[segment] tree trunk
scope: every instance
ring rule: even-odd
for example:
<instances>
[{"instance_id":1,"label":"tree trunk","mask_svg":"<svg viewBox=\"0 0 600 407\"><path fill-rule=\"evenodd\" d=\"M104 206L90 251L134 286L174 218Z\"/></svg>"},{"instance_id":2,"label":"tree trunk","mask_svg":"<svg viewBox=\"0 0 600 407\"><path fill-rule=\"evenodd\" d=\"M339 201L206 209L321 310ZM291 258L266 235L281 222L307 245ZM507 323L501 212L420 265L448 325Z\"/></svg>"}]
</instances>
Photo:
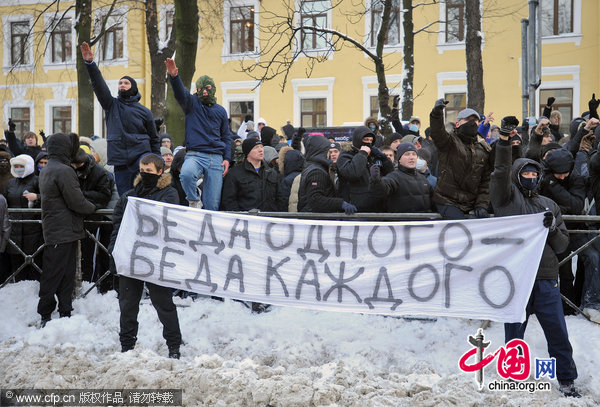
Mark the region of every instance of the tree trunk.
<instances>
[{"instance_id":1,"label":"tree trunk","mask_svg":"<svg viewBox=\"0 0 600 407\"><path fill-rule=\"evenodd\" d=\"M77 108L78 112L78 135L88 137L94 133L94 96L93 91L85 63L78 49L74 50L76 55L78 102ZM92 0L77 0L75 5L76 11L76 23L75 27L77 35L77 43L90 42L92 23L91 17L92 13Z\"/></svg>"},{"instance_id":2,"label":"tree trunk","mask_svg":"<svg viewBox=\"0 0 600 407\"><path fill-rule=\"evenodd\" d=\"M166 109L166 67L164 63L165 59L173 56L175 40L175 28L173 27L166 46L160 47L160 39L158 19L158 13L156 0L146 0L146 36L150 54L151 64L151 110L155 118L164 117Z\"/></svg>"},{"instance_id":3,"label":"tree trunk","mask_svg":"<svg viewBox=\"0 0 600 407\"><path fill-rule=\"evenodd\" d=\"M481 28L480 0L466 0L465 4L466 12L466 68L467 76L467 106L484 115L484 106L485 94L483 82L483 69L481 52L482 38L483 34Z\"/></svg>"},{"instance_id":4,"label":"tree trunk","mask_svg":"<svg viewBox=\"0 0 600 407\"><path fill-rule=\"evenodd\" d=\"M380 111L380 115L385 119L382 125L382 132L386 138L392 133L391 122L391 110L389 104L389 91L385 74L385 67L383 61L383 50L386 40L389 27L391 10L392 10L392 0L385 0L380 27L377 37L376 50L377 60L374 61L378 85L378 98Z\"/></svg>"},{"instance_id":5,"label":"tree trunk","mask_svg":"<svg viewBox=\"0 0 600 407\"><path fill-rule=\"evenodd\" d=\"M198 11L198 6L196 1L175 0L175 19L174 26L177 33L177 37L175 43L175 58L179 74L185 87L189 87L195 72L195 65L198 41L198 26L199 22ZM167 129L176 144L183 144L185 133L185 117L183 112L173 95L172 88L169 86L167 94L167 108L165 118Z\"/></svg>"},{"instance_id":6,"label":"tree trunk","mask_svg":"<svg viewBox=\"0 0 600 407\"><path fill-rule=\"evenodd\" d=\"M402 119L408 121L413 114L413 101L414 63L414 36L413 9L412 0L403 0L403 28L404 32L403 59L403 69L404 75L402 81L402 97L401 101Z\"/></svg>"}]
</instances>

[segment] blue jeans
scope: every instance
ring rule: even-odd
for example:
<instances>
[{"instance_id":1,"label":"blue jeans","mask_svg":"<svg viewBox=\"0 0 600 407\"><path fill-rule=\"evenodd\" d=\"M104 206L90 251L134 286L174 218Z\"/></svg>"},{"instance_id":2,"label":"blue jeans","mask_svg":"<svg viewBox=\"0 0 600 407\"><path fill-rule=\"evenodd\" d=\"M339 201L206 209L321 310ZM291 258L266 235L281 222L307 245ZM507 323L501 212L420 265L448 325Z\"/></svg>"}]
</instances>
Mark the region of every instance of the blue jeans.
<instances>
[{"instance_id":1,"label":"blue jeans","mask_svg":"<svg viewBox=\"0 0 600 407\"><path fill-rule=\"evenodd\" d=\"M536 280L526 308L526 320L522 323L504 323L506 343L513 339L523 339L529 316L535 314L543 330L546 339L549 356L556 358L556 376L560 383L574 381L577 377L577 370L572 355L572 348L568 336L558 284L556 280Z\"/></svg>"},{"instance_id":2,"label":"blue jeans","mask_svg":"<svg viewBox=\"0 0 600 407\"><path fill-rule=\"evenodd\" d=\"M218 210L219 208L223 179L222 155L216 154L205 153L194 151L188 151L185 157L185 160L180 173L180 180L188 201L199 201L200 199L196 189L196 184L201 174L203 174L204 178L202 190L202 198L203 208L209 210Z\"/></svg>"}]
</instances>

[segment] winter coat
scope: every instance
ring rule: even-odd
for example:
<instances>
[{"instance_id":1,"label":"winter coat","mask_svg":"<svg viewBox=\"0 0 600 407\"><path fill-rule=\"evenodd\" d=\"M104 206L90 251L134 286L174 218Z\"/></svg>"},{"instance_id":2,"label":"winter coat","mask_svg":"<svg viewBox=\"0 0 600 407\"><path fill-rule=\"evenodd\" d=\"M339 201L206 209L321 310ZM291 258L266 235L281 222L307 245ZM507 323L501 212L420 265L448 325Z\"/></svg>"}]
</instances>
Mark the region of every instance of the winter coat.
<instances>
[{"instance_id":1,"label":"winter coat","mask_svg":"<svg viewBox=\"0 0 600 407\"><path fill-rule=\"evenodd\" d=\"M471 143L465 143L459 138L457 129L450 135L445 128L442 116L434 109L430 115L430 135L438 150L438 166L437 183L434 193L434 200L436 204L455 206L466 213L477 207L488 208L489 204L489 190L490 174L489 157L490 147L484 139L478 137L476 141Z\"/></svg>"},{"instance_id":2,"label":"winter coat","mask_svg":"<svg viewBox=\"0 0 600 407\"><path fill-rule=\"evenodd\" d=\"M129 196L142 198L166 203L179 204L179 199L176 190L171 185L171 174L163 172L159 178L155 187L148 191L143 191L141 180L141 175L138 174L134 180L134 187L122 195L116 205L113 214L113 230L111 234L110 242L107 250L112 253L127 204Z\"/></svg>"},{"instance_id":3,"label":"winter coat","mask_svg":"<svg viewBox=\"0 0 600 407\"><path fill-rule=\"evenodd\" d=\"M3 195L0 195L0 253L3 253L7 247L11 232L11 225L8 213L8 209L7 202Z\"/></svg>"},{"instance_id":4,"label":"winter coat","mask_svg":"<svg viewBox=\"0 0 600 407\"><path fill-rule=\"evenodd\" d=\"M40 190L39 192L38 177L32 172L23 178L12 178L7 184L3 193L9 208L29 208L29 202L23 195L24 191L38 194L38 200L32 202L32 207L39 208L40 204L39 198ZM11 234L11 238L25 253L30 254L34 252L43 242L42 233L42 226L38 223L27 223L13 222ZM34 220L39 219L39 215L35 214L20 214L14 213L10 215L10 219L15 220ZM8 247L8 253L16 254L19 252L12 245Z\"/></svg>"},{"instance_id":5,"label":"winter coat","mask_svg":"<svg viewBox=\"0 0 600 407\"><path fill-rule=\"evenodd\" d=\"M26 154L30 156L35 160L37 156L42 150L41 146L37 145L33 146L28 146L23 142L17 139L14 132L7 130L4 133L6 139L9 147L13 155L17 156L21 154Z\"/></svg>"},{"instance_id":6,"label":"winter coat","mask_svg":"<svg viewBox=\"0 0 600 407\"><path fill-rule=\"evenodd\" d=\"M326 158L330 147L330 142L322 136L312 136L305 139L306 155L306 162L301 174L298 193L298 203L297 210L300 212L315 212L320 213L341 212L344 200L336 196L336 192L334 184L330 176L329 171L331 161Z\"/></svg>"},{"instance_id":7,"label":"winter coat","mask_svg":"<svg viewBox=\"0 0 600 407\"><path fill-rule=\"evenodd\" d=\"M530 164L535 166L538 170L538 174L541 174L542 169L540 164L533 160L525 158L519 158L511 165L511 147L510 142L501 139L497 141L495 169L491 176L490 187L490 197L495 216L508 216L552 211L556 219L556 229L548 234L536 278L554 280L558 279L558 262L557 253L563 253L568 247L569 239L566 226L563 221L559 206L549 198L538 194L537 190L527 191L520 185L519 174L524 166Z\"/></svg>"},{"instance_id":8,"label":"winter coat","mask_svg":"<svg viewBox=\"0 0 600 407\"><path fill-rule=\"evenodd\" d=\"M111 198L114 182L105 169L98 165L93 157L89 155L87 155L88 161L81 167L75 170L79 180L81 189L85 198L91 202L98 208L106 208Z\"/></svg>"},{"instance_id":9,"label":"winter coat","mask_svg":"<svg viewBox=\"0 0 600 407\"><path fill-rule=\"evenodd\" d=\"M57 133L49 137L47 143L47 149L49 156L48 164L40 174L39 182L42 199L42 221L44 238L47 245L51 245L72 242L85 237L83 226L83 216L94 212L97 208L83 196L75 170L70 166L71 160L79 148L78 137Z\"/></svg>"},{"instance_id":10,"label":"winter coat","mask_svg":"<svg viewBox=\"0 0 600 407\"><path fill-rule=\"evenodd\" d=\"M544 171L539 190L541 194L551 199L558 204L563 214L574 215L581 215L584 207L584 203L586 195L586 182L584 177L572 173L574 160L570 152L565 149L557 149L551 151L547 156L543 165ZM572 172L569 176L562 180L557 179L552 175L555 173L565 173Z\"/></svg>"},{"instance_id":11,"label":"winter coat","mask_svg":"<svg viewBox=\"0 0 600 407\"><path fill-rule=\"evenodd\" d=\"M12 157L10 153L6 151L0 151L0 158L8 160L6 167L0 169L0 193L4 190L9 180L13 178L11 171L10 160Z\"/></svg>"},{"instance_id":12,"label":"winter coat","mask_svg":"<svg viewBox=\"0 0 600 407\"><path fill-rule=\"evenodd\" d=\"M386 175L394 170L394 164L378 149L373 147L369 155L361 149L363 134L356 131L353 135L351 151L345 151L340 154L336 163L338 171L339 193L344 200L355 205L360 212L379 212L384 210L385 191L377 185L371 186L369 168L376 163L381 164L381 174Z\"/></svg>"},{"instance_id":13,"label":"winter coat","mask_svg":"<svg viewBox=\"0 0 600 407\"><path fill-rule=\"evenodd\" d=\"M248 160L244 160L243 165L237 165L228 172L223 183L223 188L221 196L221 210L230 211L247 211L253 209L258 209L262 211L285 211L284 203L285 201L280 186L281 176L272 168L268 167L267 163L263 161L259 170L257 172L254 167Z\"/></svg>"},{"instance_id":14,"label":"winter coat","mask_svg":"<svg viewBox=\"0 0 600 407\"><path fill-rule=\"evenodd\" d=\"M301 152L290 147L285 147L281 150L287 149L284 155L280 154L280 168L283 167L283 177L280 184L280 187L285 200L284 208L288 208L290 194L293 182L296 176L298 176L302 171L305 163L305 159Z\"/></svg>"},{"instance_id":15,"label":"winter coat","mask_svg":"<svg viewBox=\"0 0 600 407\"><path fill-rule=\"evenodd\" d=\"M135 96L125 97L119 96L114 98L104 80L98 67L94 62L85 64L90 77L93 89L101 106L105 112L107 131L107 164L117 166L128 166L129 170L138 171L138 161L141 156L150 152L160 155L160 144L153 115L149 109L139 103L141 96L138 92Z\"/></svg>"},{"instance_id":16,"label":"winter coat","mask_svg":"<svg viewBox=\"0 0 600 407\"><path fill-rule=\"evenodd\" d=\"M231 146L230 133L227 112L223 107L217 104L208 105L204 105L197 96L192 94L186 90L179 76L173 77L169 76L169 80L172 86L175 97L182 109L185 115L185 126L186 132L184 145L188 151L195 151L213 154L221 154L224 160L231 161Z\"/></svg>"},{"instance_id":17,"label":"winter coat","mask_svg":"<svg viewBox=\"0 0 600 407\"><path fill-rule=\"evenodd\" d=\"M428 181L426 177L415 169L409 169L399 164L398 169L381 178L380 182L382 183L387 195L387 211L395 213L412 213L433 212L437 211L433 201L433 188Z\"/></svg>"}]
</instances>

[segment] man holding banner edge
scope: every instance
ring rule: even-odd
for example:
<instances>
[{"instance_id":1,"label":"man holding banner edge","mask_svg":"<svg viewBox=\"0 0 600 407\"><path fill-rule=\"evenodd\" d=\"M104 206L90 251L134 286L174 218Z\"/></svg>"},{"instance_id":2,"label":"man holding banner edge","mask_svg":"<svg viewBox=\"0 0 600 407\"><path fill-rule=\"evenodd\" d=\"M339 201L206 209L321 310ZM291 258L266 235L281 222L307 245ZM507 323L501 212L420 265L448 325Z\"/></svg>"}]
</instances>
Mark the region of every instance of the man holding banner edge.
<instances>
[{"instance_id":1,"label":"man holding banner edge","mask_svg":"<svg viewBox=\"0 0 600 407\"><path fill-rule=\"evenodd\" d=\"M494 171L491 176L490 189L490 200L496 216L506 216L544 212L544 226L550 228L532 291L526 309L526 320L522 323L505 323L505 339L506 343L515 338L523 339L529 316L535 313L546 337L549 355L556 360L557 376L560 386L559 390L567 397L581 397L574 385L574 381L577 377L577 370L572 355L572 349L568 336L558 284L558 263L557 253L562 253L568 247L569 237L558 206L552 199L538 195L538 186L542 171L541 165L536 161L525 158L518 158L512 165L510 137L516 135L516 127L519 123L515 116L506 116L501 123L500 138L496 147L496 157Z\"/></svg>"}]
</instances>

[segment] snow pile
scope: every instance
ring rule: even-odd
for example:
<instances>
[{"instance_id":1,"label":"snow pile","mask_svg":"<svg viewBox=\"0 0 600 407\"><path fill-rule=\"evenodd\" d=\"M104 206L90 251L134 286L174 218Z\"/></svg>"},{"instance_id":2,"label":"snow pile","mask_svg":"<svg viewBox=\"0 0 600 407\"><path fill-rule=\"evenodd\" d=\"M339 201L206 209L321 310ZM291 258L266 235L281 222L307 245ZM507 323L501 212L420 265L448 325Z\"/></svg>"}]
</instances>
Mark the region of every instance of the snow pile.
<instances>
[{"instance_id":1,"label":"snow pile","mask_svg":"<svg viewBox=\"0 0 600 407\"><path fill-rule=\"evenodd\" d=\"M118 334L119 309L115 291L102 296L93 292L86 299L74 301L73 317L69 319L54 319L43 329L39 329L39 316L36 312L38 284L34 282L19 282L0 290L0 388L84 388L88 389L149 388L183 388L185 406L439 406L462 405L511 406L596 406L600 401L599 360L600 327L580 317L568 317L567 321L579 374L576 384L584 395L582 399L565 399L557 390L556 379L551 391L538 393L479 390L472 374L462 373L458 367L458 360L463 353L471 349L466 337L476 333L481 321L440 318L435 322L277 307L267 314L255 315L239 303L231 301L177 299L180 323L185 344L181 350L182 360L168 360L160 323L149 300L143 300L140 308L138 341L135 350L121 355ZM539 323L532 317L525 338L529 344L532 357L547 357L546 344ZM503 324L493 323L485 331L485 340L491 341L488 351L493 351L503 344ZM495 371L495 361L485 369L484 384L500 377Z\"/></svg>"}]
</instances>

